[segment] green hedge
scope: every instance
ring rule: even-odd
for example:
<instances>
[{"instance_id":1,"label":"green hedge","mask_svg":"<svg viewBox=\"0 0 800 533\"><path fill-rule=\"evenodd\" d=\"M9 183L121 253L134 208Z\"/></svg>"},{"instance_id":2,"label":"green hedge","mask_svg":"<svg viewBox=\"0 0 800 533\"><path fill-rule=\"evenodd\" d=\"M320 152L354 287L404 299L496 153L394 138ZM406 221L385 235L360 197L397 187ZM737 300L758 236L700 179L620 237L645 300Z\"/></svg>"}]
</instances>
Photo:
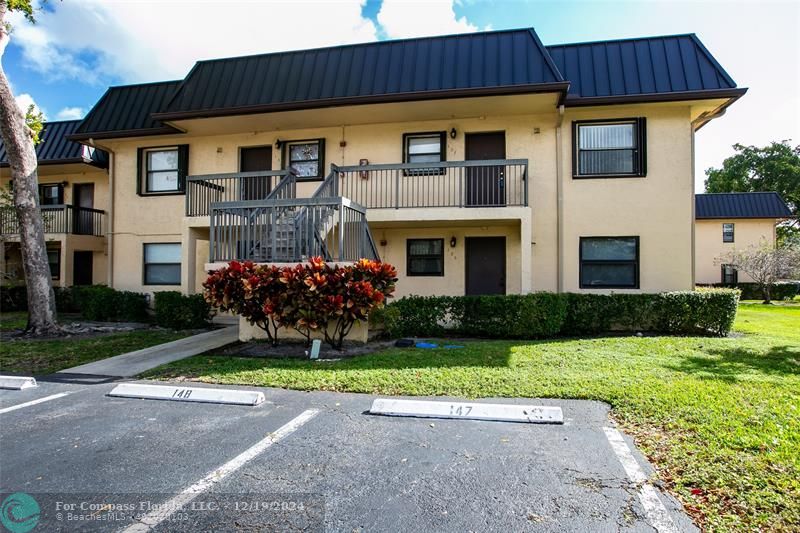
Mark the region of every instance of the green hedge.
<instances>
[{"instance_id":1,"label":"green hedge","mask_svg":"<svg viewBox=\"0 0 800 533\"><path fill-rule=\"evenodd\" d=\"M71 299L70 304L75 311L80 313L85 319L97 321L135 321L139 322L149 320L147 295L129 291L119 291L109 287L97 285L99 286L76 286L71 288Z\"/></svg>"},{"instance_id":2,"label":"green hedge","mask_svg":"<svg viewBox=\"0 0 800 533\"><path fill-rule=\"evenodd\" d=\"M565 299L554 293L535 293L526 295L486 296L471 296L451 299L452 318L457 325L455 329L460 333L482 337L501 338L541 338L554 336L559 333L566 315L567 308Z\"/></svg>"},{"instance_id":3,"label":"green hedge","mask_svg":"<svg viewBox=\"0 0 800 533\"><path fill-rule=\"evenodd\" d=\"M54 287L57 312L80 313L86 320L105 321L149 321L147 295L128 291L120 291L104 286L77 286L64 288ZM27 311L26 287L22 286L0 287L0 308L4 311Z\"/></svg>"},{"instance_id":4,"label":"green hedge","mask_svg":"<svg viewBox=\"0 0 800 533\"><path fill-rule=\"evenodd\" d=\"M154 306L156 322L159 326L178 330L187 329L196 329L206 327L211 323L211 307L200 294L185 296L176 291L163 291L154 293Z\"/></svg>"},{"instance_id":5,"label":"green hedge","mask_svg":"<svg viewBox=\"0 0 800 533\"><path fill-rule=\"evenodd\" d=\"M800 282L796 281L788 281L784 282L778 282L771 285L770 294L772 300L778 300L791 299L800 293ZM734 286L719 284L715 284L714 287L721 288L735 288L741 290L741 300L763 300L763 295L757 283L739 283Z\"/></svg>"},{"instance_id":6,"label":"green hedge","mask_svg":"<svg viewBox=\"0 0 800 533\"><path fill-rule=\"evenodd\" d=\"M27 302L26 287L23 285L15 285L13 286L0 286L0 311L8 312L17 311L27 311Z\"/></svg>"},{"instance_id":7,"label":"green hedge","mask_svg":"<svg viewBox=\"0 0 800 533\"><path fill-rule=\"evenodd\" d=\"M495 338L546 338L561 335L581 335L611 332L656 332L676 334L706 334L726 336L730 331L734 322L740 291L725 289L707 289L705 290L651 294L572 294L536 293L525 295L444 297L406 297L389 304L382 314L386 331L391 336L437 336L453 334Z\"/></svg>"}]
</instances>

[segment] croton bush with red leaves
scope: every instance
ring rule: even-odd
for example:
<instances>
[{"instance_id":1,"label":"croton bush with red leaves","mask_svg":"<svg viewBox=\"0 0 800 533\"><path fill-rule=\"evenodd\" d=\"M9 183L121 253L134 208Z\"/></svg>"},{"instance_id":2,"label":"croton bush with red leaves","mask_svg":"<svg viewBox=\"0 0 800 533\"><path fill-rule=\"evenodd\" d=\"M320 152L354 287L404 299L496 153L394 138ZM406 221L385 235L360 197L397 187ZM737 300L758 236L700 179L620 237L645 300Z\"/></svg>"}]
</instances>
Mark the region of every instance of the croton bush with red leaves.
<instances>
[{"instance_id":1,"label":"croton bush with red leaves","mask_svg":"<svg viewBox=\"0 0 800 533\"><path fill-rule=\"evenodd\" d=\"M391 264L363 259L351 265L329 265L322 258L314 257L305 264L283 267L256 264L252 262L232 262L226 267L211 272L203 285L206 302L221 310L237 314L264 331L272 345L277 344L279 328L294 328L309 342L314 331L321 331L326 342L336 349L341 349L344 340L358 321L366 321L371 310L382 307L394 292L397 279L396 269Z\"/></svg>"}]
</instances>

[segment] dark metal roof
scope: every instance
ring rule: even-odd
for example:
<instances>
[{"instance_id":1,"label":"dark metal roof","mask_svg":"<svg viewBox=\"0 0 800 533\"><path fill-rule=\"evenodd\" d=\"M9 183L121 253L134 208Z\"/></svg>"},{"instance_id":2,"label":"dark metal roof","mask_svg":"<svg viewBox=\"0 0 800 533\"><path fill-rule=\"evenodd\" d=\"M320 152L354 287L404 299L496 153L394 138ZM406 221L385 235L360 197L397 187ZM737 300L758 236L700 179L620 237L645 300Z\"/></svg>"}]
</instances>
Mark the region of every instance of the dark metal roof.
<instances>
[{"instance_id":1,"label":"dark metal roof","mask_svg":"<svg viewBox=\"0 0 800 533\"><path fill-rule=\"evenodd\" d=\"M146 135L176 133L176 130L152 118L151 114L163 110L181 82L176 81L110 87L84 119L72 138L83 140L91 138L128 137Z\"/></svg>"},{"instance_id":2,"label":"dark metal roof","mask_svg":"<svg viewBox=\"0 0 800 533\"><path fill-rule=\"evenodd\" d=\"M696 208L695 219L746 218L792 218L792 213L777 192L741 192L739 193L709 193L695 195Z\"/></svg>"},{"instance_id":3,"label":"dark metal roof","mask_svg":"<svg viewBox=\"0 0 800 533\"><path fill-rule=\"evenodd\" d=\"M203 61L196 63L166 108L155 118L172 119L364 103L405 101L460 96L564 91L567 85L532 28L387 41Z\"/></svg>"},{"instance_id":4,"label":"dark metal roof","mask_svg":"<svg viewBox=\"0 0 800 533\"><path fill-rule=\"evenodd\" d=\"M566 101L566 105L595 105L601 103L614 103L620 101L646 101L741 96L747 89L737 89L735 83L694 34L679 35L591 42L548 46L547 49L564 78L571 82Z\"/></svg>"},{"instance_id":5,"label":"dark metal roof","mask_svg":"<svg viewBox=\"0 0 800 533\"><path fill-rule=\"evenodd\" d=\"M101 150L89 150L81 144L68 140L67 136L75 132L82 120L45 122L40 137L40 142L36 146L37 161L39 165L53 164L84 163L106 168L108 159L106 153ZM8 167L7 155L4 145L0 140L0 166Z\"/></svg>"},{"instance_id":6,"label":"dark metal roof","mask_svg":"<svg viewBox=\"0 0 800 533\"><path fill-rule=\"evenodd\" d=\"M744 94L694 34L555 45L545 48L532 28L378 42L202 61L197 62L184 80L114 87L109 89L70 138L80 140L178 133L175 129L161 122L188 118L242 114L360 104L488 95L559 92L565 105L596 105L634 102L726 98L723 108Z\"/></svg>"}]
</instances>

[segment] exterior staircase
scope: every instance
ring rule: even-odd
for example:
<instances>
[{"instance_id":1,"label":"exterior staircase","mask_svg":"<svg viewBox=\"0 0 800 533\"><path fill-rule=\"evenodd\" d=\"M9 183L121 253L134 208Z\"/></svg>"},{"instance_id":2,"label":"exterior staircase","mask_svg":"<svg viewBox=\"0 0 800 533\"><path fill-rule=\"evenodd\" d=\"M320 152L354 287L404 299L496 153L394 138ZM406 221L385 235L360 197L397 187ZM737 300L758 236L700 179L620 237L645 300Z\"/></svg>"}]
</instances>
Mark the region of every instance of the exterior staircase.
<instances>
[{"instance_id":1,"label":"exterior staircase","mask_svg":"<svg viewBox=\"0 0 800 533\"><path fill-rule=\"evenodd\" d=\"M296 176L288 172L264 200L212 203L210 215L211 261L248 260L267 263L304 261L313 256L321 256L328 261L354 261L362 258L379 259L366 218L366 210L348 199L336 195L338 188L338 177L334 169L310 198L295 198Z\"/></svg>"}]
</instances>

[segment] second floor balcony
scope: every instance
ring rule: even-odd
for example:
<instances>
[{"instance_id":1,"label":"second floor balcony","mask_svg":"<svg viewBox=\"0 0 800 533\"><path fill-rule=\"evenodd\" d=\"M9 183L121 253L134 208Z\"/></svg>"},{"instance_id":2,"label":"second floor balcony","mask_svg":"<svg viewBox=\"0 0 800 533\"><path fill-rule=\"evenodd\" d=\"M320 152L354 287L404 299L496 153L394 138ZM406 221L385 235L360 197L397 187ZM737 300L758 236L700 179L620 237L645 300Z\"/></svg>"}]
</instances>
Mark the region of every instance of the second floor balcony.
<instances>
[{"instance_id":1,"label":"second floor balcony","mask_svg":"<svg viewBox=\"0 0 800 533\"><path fill-rule=\"evenodd\" d=\"M331 165L331 172L312 196L319 198L344 197L368 209L483 208L518 207L528 206L528 159L502 159L497 160L455 161L428 163L407 163L342 166ZM210 216L212 203L236 202L269 199L287 199L296 197L297 181L287 170L275 171L249 172L192 176L187 178L186 204L186 216Z\"/></svg>"},{"instance_id":2,"label":"second floor balcony","mask_svg":"<svg viewBox=\"0 0 800 533\"><path fill-rule=\"evenodd\" d=\"M58 204L54 205L44 205L40 207L45 234L69 234L95 236L99 237L104 235L103 225L105 212L97 209L75 206L68 204ZM0 234L7 236L19 235L19 226L17 216L14 208L10 206L0 207Z\"/></svg>"}]
</instances>

